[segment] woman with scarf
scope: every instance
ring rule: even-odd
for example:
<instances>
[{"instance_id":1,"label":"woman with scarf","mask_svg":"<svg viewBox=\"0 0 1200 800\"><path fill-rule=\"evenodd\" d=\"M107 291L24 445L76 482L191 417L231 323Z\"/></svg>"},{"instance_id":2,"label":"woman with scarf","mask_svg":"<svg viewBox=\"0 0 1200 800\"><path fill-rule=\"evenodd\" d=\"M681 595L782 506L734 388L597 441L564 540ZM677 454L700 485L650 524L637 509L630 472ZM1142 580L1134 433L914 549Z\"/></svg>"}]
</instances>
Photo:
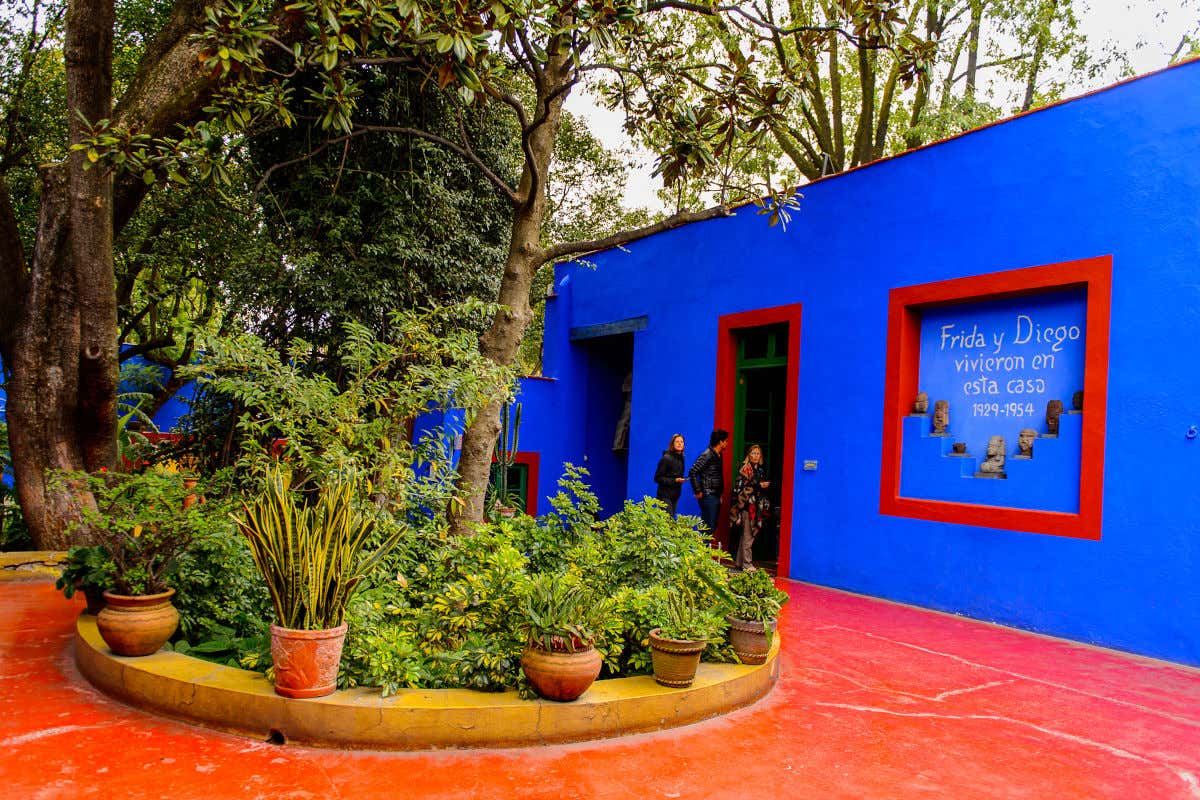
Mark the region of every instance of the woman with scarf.
<instances>
[{"instance_id":1,"label":"woman with scarf","mask_svg":"<svg viewBox=\"0 0 1200 800\"><path fill-rule=\"evenodd\" d=\"M765 512L770 506L765 491L770 486L763 463L763 454L760 446L756 444L750 447L744 461L737 474L731 511L731 526L741 526L741 542L735 554L735 564L740 571L754 569L752 552L755 539L763 524Z\"/></svg>"}]
</instances>

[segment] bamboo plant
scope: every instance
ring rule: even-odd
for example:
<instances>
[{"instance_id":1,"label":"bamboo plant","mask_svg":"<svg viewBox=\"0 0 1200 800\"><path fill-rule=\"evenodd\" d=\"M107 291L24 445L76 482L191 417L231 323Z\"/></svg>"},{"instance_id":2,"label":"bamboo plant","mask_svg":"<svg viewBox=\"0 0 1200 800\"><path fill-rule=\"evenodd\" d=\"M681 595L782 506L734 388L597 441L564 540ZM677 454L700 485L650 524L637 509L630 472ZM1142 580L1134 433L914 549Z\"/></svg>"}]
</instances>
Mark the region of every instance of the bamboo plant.
<instances>
[{"instance_id":1,"label":"bamboo plant","mask_svg":"<svg viewBox=\"0 0 1200 800\"><path fill-rule=\"evenodd\" d=\"M334 629L343 623L347 603L360 578L372 570L399 540L400 529L371 554L364 553L376 528L376 520L353 507L359 482L339 477L319 488L315 502L305 508L292 484L292 474L277 467L268 472L265 489L253 503L243 503L243 518L233 518L249 542L252 556L266 583L281 627L302 630Z\"/></svg>"}]
</instances>

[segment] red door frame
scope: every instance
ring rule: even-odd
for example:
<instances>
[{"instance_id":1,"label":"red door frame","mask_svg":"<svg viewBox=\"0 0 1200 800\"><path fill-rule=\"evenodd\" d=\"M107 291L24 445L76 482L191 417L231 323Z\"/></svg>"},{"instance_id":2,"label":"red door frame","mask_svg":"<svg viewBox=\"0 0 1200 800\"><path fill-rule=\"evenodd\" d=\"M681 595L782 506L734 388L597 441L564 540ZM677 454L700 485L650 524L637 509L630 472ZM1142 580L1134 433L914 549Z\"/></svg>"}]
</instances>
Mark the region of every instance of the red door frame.
<instances>
[{"instance_id":1,"label":"red door frame","mask_svg":"<svg viewBox=\"0 0 1200 800\"><path fill-rule=\"evenodd\" d=\"M786 323L788 327L788 357L786 367L786 387L780 500L778 577L787 577L790 572L791 527L795 476L795 442L798 407L798 390L801 314L802 306L798 303L722 315L718 321L718 343L714 408L714 427L732 432L734 426L735 398L735 376L737 360L737 332L743 329ZM722 509L729 509L735 457L731 455L726 461L726 477ZM729 541L728 517L722 512L715 538L726 549Z\"/></svg>"}]
</instances>

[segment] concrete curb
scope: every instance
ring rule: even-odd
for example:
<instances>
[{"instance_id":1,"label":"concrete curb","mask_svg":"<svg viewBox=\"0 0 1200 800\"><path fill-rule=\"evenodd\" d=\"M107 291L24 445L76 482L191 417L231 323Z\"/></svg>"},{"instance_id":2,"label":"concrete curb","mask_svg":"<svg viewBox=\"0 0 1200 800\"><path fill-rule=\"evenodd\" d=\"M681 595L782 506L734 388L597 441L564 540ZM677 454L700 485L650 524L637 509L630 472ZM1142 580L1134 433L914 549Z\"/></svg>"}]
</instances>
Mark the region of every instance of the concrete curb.
<instances>
[{"instance_id":1,"label":"concrete curb","mask_svg":"<svg viewBox=\"0 0 1200 800\"><path fill-rule=\"evenodd\" d=\"M701 663L694 686L685 690L661 687L648 676L598 681L579 700L567 704L521 700L515 692L485 693L462 689L405 690L384 699L376 689L341 690L325 698L292 701L276 695L270 682L258 673L219 665L173 652L161 651L151 656L128 658L113 655L98 634L94 617L81 613L76 625L75 660L82 674L101 691L141 709L254 739L347 749L410 750L516 747L575 742L667 729L701 721L749 705L769 693L779 677L779 636L765 665L757 666Z\"/></svg>"},{"instance_id":2,"label":"concrete curb","mask_svg":"<svg viewBox=\"0 0 1200 800\"><path fill-rule=\"evenodd\" d=\"M0 581L11 581L28 580L32 578L57 578L62 572L62 563L66 557L66 551L15 551L0 553Z\"/></svg>"}]
</instances>

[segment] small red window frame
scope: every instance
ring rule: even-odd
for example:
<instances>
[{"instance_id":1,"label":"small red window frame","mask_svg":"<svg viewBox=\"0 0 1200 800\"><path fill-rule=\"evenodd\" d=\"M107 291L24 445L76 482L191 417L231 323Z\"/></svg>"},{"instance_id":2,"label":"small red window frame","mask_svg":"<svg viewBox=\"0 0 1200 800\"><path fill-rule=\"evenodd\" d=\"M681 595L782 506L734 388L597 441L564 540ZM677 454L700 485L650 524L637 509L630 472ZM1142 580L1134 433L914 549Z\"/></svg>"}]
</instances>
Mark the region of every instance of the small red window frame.
<instances>
[{"instance_id":1,"label":"small red window frame","mask_svg":"<svg viewBox=\"0 0 1200 800\"><path fill-rule=\"evenodd\" d=\"M892 289L889 295L888 334L881 467L880 513L885 515L1094 540L1101 539L1111 294L1112 259L1111 255ZM903 412L918 392L921 311L927 308L1033 295L1075 288L1087 289L1084 370L1085 411L1083 415L1080 473L1080 500L1078 513L1051 512L903 497L900 493Z\"/></svg>"},{"instance_id":2,"label":"small red window frame","mask_svg":"<svg viewBox=\"0 0 1200 800\"><path fill-rule=\"evenodd\" d=\"M525 513L530 516L537 516L538 498L538 482L540 475L540 453L535 451L516 451L511 454L514 466L523 465L527 467L525 502ZM495 453L493 453L492 461L494 465L497 461Z\"/></svg>"}]
</instances>

